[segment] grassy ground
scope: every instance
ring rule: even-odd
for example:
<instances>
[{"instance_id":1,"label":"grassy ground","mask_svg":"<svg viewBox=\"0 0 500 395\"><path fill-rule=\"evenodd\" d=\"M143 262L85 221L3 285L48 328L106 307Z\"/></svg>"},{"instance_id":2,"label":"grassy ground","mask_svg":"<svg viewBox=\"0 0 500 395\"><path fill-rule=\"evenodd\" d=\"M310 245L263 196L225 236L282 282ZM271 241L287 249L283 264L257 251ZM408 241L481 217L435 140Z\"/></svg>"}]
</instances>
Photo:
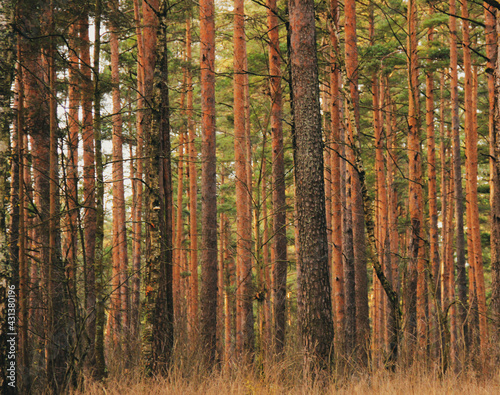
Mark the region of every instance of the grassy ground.
<instances>
[{"instance_id":1,"label":"grassy ground","mask_svg":"<svg viewBox=\"0 0 500 395\"><path fill-rule=\"evenodd\" d=\"M98 383L85 379L80 389L72 392L72 395L112 395L141 395L146 394L157 395L197 395L253 394L258 395L304 394L308 395L331 394L384 394L390 395L433 394L455 394L460 395L473 394L500 395L500 371L480 377L473 373L452 374L448 373L440 377L437 373L429 372L423 373L417 369L405 372L390 373L386 371L378 371L374 373L354 373L343 379L334 381L331 376L321 382L317 380L315 382L303 374L297 373L282 364L266 368L266 374L258 374L239 368L228 369L207 374L199 370L184 374L179 370L175 370L166 378L147 378L136 372L125 371L121 375L109 378L104 382Z\"/></svg>"}]
</instances>

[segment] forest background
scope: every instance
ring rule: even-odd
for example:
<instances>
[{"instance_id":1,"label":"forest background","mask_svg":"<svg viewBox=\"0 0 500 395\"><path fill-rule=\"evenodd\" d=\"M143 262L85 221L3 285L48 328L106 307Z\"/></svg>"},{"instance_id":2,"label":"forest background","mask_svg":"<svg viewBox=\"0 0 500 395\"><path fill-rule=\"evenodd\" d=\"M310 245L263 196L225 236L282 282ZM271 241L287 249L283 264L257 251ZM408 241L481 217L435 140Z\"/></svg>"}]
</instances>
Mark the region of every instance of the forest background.
<instances>
[{"instance_id":1,"label":"forest background","mask_svg":"<svg viewBox=\"0 0 500 395\"><path fill-rule=\"evenodd\" d=\"M284 367L281 375L319 378L326 372L338 383L355 372L403 371L416 366L428 372L497 375L500 320L500 128L497 2L418 0L245 1L87 0L0 0L0 107L0 278L2 387L10 392L12 379L21 393L39 390L62 392L135 371L148 375L190 376L195 371L242 368L269 378L276 363ZM15 288L16 374L8 373L10 287Z\"/></svg>"}]
</instances>

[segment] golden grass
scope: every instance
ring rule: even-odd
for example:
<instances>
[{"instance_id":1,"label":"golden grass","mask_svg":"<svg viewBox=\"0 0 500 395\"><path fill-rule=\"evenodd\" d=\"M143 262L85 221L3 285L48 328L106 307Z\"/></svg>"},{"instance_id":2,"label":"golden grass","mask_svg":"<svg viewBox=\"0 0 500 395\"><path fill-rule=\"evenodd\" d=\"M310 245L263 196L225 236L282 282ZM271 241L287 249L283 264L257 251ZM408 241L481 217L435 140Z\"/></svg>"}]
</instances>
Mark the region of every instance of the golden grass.
<instances>
[{"instance_id":1,"label":"golden grass","mask_svg":"<svg viewBox=\"0 0 500 395\"><path fill-rule=\"evenodd\" d=\"M442 377L429 371L424 373L415 368L410 371L393 373L381 370L371 374L365 373L356 373L337 381L332 377L322 381L313 381L304 374L299 372L294 374L290 366L283 366L283 362L264 369L266 373L257 374L248 369L235 367L212 372L211 374L198 370L187 375L175 367L167 377L148 378L136 371L124 371L121 375L110 378L101 383L85 379L80 389L71 391L71 395L141 395L145 394L158 395L214 395L237 394L274 395L289 394L293 395L348 394L385 394L389 395L436 394L455 394L459 395L476 394L494 395L500 393L500 371L483 378L471 373L454 374L449 372Z\"/></svg>"}]
</instances>

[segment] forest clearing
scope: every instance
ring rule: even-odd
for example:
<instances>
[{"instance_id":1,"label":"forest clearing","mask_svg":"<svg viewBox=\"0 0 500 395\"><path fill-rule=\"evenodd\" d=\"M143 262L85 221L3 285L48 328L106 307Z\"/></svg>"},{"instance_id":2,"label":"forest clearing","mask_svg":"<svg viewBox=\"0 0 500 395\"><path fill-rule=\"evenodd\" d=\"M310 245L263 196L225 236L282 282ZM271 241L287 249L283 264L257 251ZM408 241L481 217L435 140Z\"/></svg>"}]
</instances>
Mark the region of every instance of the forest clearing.
<instances>
[{"instance_id":1,"label":"forest clearing","mask_svg":"<svg viewBox=\"0 0 500 395\"><path fill-rule=\"evenodd\" d=\"M231 394L500 393L500 56L500 5L499 1L381 0L0 0L0 387L3 393L136 394Z\"/></svg>"}]
</instances>

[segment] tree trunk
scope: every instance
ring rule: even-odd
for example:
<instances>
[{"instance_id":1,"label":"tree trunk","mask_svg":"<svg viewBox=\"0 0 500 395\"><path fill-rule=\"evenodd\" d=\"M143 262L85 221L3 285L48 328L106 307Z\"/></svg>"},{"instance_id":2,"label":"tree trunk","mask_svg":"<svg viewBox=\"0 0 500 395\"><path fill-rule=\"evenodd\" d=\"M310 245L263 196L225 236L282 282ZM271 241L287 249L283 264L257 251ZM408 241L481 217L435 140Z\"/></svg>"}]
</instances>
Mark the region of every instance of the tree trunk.
<instances>
[{"instance_id":1,"label":"tree trunk","mask_svg":"<svg viewBox=\"0 0 500 395\"><path fill-rule=\"evenodd\" d=\"M132 278L131 303L130 307L131 313L131 333L133 341L137 343L138 348L140 348L140 318L141 298L140 294L141 288L141 252L142 226L143 186L142 182L143 178L143 163L144 129L145 94L144 85L144 44L141 26L141 16L139 0L134 0L134 17L136 21L136 30L138 47L137 74L137 96L136 149L135 153L136 157L136 165L135 176L132 182L134 183L136 191L134 205L133 225L132 258L133 262L132 271Z\"/></svg>"},{"instance_id":2,"label":"tree trunk","mask_svg":"<svg viewBox=\"0 0 500 395\"><path fill-rule=\"evenodd\" d=\"M367 280L365 221L359 173L353 166L349 166L351 182L350 192L351 196L351 207L353 239L356 309L355 313L356 321L356 346L359 352L359 357L362 364L366 364L368 355L369 332L368 287ZM347 80L349 81L350 100L352 104L354 123L348 128L349 134L348 138L347 155L351 160L351 164L355 162L353 150L359 136L352 134L360 130L359 96L358 83L358 64L356 18L356 7L355 0L345 0L345 51Z\"/></svg>"},{"instance_id":3,"label":"tree trunk","mask_svg":"<svg viewBox=\"0 0 500 395\"><path fill-rule=\"evenodd\" d=\"M490 99L493 99L493 117L494 121L492 127L493 138L490 143L492 147L494 155L493 178L493 190L489 192L492 194L491 223L491 260L492 288L491 305L494 316L492 333L500 334L500 104L498 98L500 94L500 62L497 52L492 60L494 63L494 92L492 96L490 93ZM495 25L497 37L500 33L500 18L496 18ZM495 40L495 50L498 51L498 47ZM490 112L492 105L490 102Z\"/></svg>"},{"instance_id":4,"label":"tree trunk","mask_svg":"<svg viewBox=\"0 0 500 395\"><path fill-rule=\"evenodd\" d=\"M216 354L217 304L217 213L216 190L216 160L215 109L215 10L214 0L201 0L200 5L200 31L201 53L201 98L202 120L202 172L201 181L202 215L202 256L201 263L202 267L201 308L202 313L200 333L202 341L206 348L206 357L209 362L215 361Z\"/></svg>"},{"instance_id":5,"label":"tree trunk","mask_svg":"<svg viewBox=\"0 0 500 395\"><path fill-rule=\"evenodd\" d=\"M429 301L430 312L433 311L432 315L429 313L430 335L429 343L435 352L440 332L439 320L438 318L440 306L440 263L438 237L437 188L436 175L435 133L434 128L434 75L431 69L432 65L428 64L429 69L426 73L426 124L427 146L427 159L428 163L427 170L428 181L429 221L430 264L429 265L431 277L429 284L431 293ZM434 29L429 27L427 38L430 44L434 39ZM430 13L433 12L431 7Z\"/></svg>"},{"instance_id":6,"label":"tree trunk","mask_svg":"<svg viewBox=\"0 0 500 395\"><path fill-rule=\"evenodd\" d=\"M116 321L113 330L115 334L115 342L120 341L122 332L125 337L124 347L128 345L129 312L128 305L128 259L125 217L124 181L123 166L123 155L122 148L123 144L120 90L119 59L118 26L112 21L110 28L111 66L113 109L112 123L113 127L112 141L114 150L112 154L113 166L112 171L113 177L113 272ZM114 0L112 4L112 11L118 15L118 0Z\"/></svg>"},{"instance_id":7,"label":"tree trunk","mask_svg":"<svg viewBox=\"0 0 500 395\"><path fill-rule=\"evenodd\" d=\"M189 141L188 145L189 153L189 192L190 200L189 204L190 216L190 257L189 270L191 274L189 280L188 326L189 324L190 343L195 344L197 339L198 327L198 241L197 218L197 169L196 165L197 159L197 155L195 147L195 128L193 116L193 86L191 66L192 59L191 50L191 18L189 17L186 22L186 60L188 64L186 77L187 87L187 99L188 137Z\"/></svg>"},{"instance_id":8,"label":"tree trunk","mask_svg":"<svg viewBox=\"0 0 500 395\"><path fill-rule=\"evenodd\" d=\"M157 59L154 74L154 82L155 92L153 105L154 113L154 122L147 140L148 177L146 181L148 185L148 235L151 240L147 251L148 281L146 290L148 294L148 323L150 327L152 339L150 365L151 370L160 374L166 374L170 365L174 341L173 326L174 322L172 276L172 251L173 247L172 220L173 205L170 148L170 126L169 122L170 110L169 104L167 42L167 6L166 1L162 0L159 5L159 9L154 8L147 11L158 15L158 22L152 18L148 21L158 23L158 38ZM148 2L146 7L155 7L152 3Z\"/></svg>"},{"instance_id":9,"label":"tree trunk","mask_svg":"<svg viewBox=\"0 0 500 395\"><path fill-rule=\"evenodd\" d=\"M340 162L341 137L340 128L341 112L340 77L341 79L339 60L340 52L338 36L339 20L339 6L337 0L332 0L330 4L331 18L330 32L331 48L330 55L331 61L330 92L331 134L332 142L330 155L331 181L332 247L332 283L335 312L335 330L336 342L340 347L337 351L339 355L343 355L344 348L345 326L344 266L343 265L342 230L341 168Z\"/></svg>"},{"instance_id":10,"label":"tree trunk","mask_svg":"<svg viewBox=\"0 0 500 395\"><path fill-rule=\"evenodd\" d=\"M467 291L465 267L465 248L463 214L464 216L461 163L460 144L460 130L459 111L458 92L457 39L456 12L456 0L450 0L450 29L451 33L450 40L451 107L451 114L452 118L451 123L453 143L453 167L454 189L455 212L456 224L456 266L457 276L456 280L457 286L457 324L458 338L456 344L451 343L452 351L452 355L456 355L459 346L466 345L467 341L465 337L466 329L467 299ZM458 362L455 358L454 362Z\"/></svg>"},{"instance_id":11,"label":"tree trunk","mask_svg":"<svg viewBox=\"0 0 500 395\"><path fill-rule=\"evenodd\" d=\"M317 62L314 2L291 0L289 4L291 36L291 68L294 97L293 103L295 128L294 153L297 210L300 251L298 257L298 309L299 331L304 348L309 358L314 358L323 366L327 366L332 352L334 334L332 316L331 291L329 273L325 207L323 157Z\"/></svg>"},{"instance_id":12,"label":"tree trunk","mask_svg":"<svg viewBox=\"0 0 500 395\"><path fill-rule=\"evenodd\" d=\"M85 14L80 21L80 34L81 64L82 78L81 82L82 92L82 130L83 158L84 164L83 171L84 193L83 197L84 215L85 220L84 227L84 250L85 254L84 258L86 285L85 295L86 307L87 331L89 337L90 359L93 359L95 345L96 317L95 313L96 299L95 269L97 216L95 191L96 187L95 170L94 126L93 122L92 109L93 90L91 77L92 73L90 55L88 11L86 8Z\"/></svg>"},{"instance_id":13,"label":"tree trunk","mask_svg":"<svg viewBox=\"0 0 500 395\"><path fill-rule=\"evenodd\" d=\"M279 44L279 26L277 14L278 10L276 0L268 0L268 9L267 18L269 33L269 61L271 104L272 159L273 201L273 241L272 246L274 258L272 263L274 335L275 349L276 354L282 353L285 342L286 314L286 298L287 260L286 217L285 182L284 153L283 138L282 115L281 61L281 54Z\"/></svg>"},{"instance_id":14,"label":"tree trunk","mask_svg":"<svg viewBox=\"0 0 500 395\"><path fill-rule=\"evenodd\" d=\"M246 83L246 46L244 24L244 0L235 0L234 13L234 130L235 136L234 140L236 181L236 212L237 232L236 263L239 275L237 293L237 353L247 358L254 352L253 311L252 260L252 248L251 220L249 207L251 203L249 193L250 188L248 174L250 163L247 150L246 116L245 105L246 99L245 95Z\"/></svg>"},{"instance_id":15,"label":"tree trunk","mask_svg":"<svg viewBox=\"0 0 500 395\"><path fill-rule=\"evenodd\" d=\"M473 312L478 317L478 323L474 322L471 332L471 344L478 343L473 340L479 335L480 349L482 360L486 357L488 340L486 316L486 309L482 252L479 223L478 199L477 192L478 165L477 152L477 131L474 125L474 114L476 110L473 104L473 78L470 49L470 41L468 4L466 0L463 0L461 9L462 13L463 47L465 82L465 127L466 149L466 170L468 191L466 200L467 204L468 249L469 259L469 273L470 293L469 302L471 306L476 305L478 310ZM479 333L475 333L478 325ZM471 288L475 289L474 295Z\"/></svg>"}]
</instances>

